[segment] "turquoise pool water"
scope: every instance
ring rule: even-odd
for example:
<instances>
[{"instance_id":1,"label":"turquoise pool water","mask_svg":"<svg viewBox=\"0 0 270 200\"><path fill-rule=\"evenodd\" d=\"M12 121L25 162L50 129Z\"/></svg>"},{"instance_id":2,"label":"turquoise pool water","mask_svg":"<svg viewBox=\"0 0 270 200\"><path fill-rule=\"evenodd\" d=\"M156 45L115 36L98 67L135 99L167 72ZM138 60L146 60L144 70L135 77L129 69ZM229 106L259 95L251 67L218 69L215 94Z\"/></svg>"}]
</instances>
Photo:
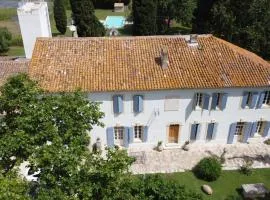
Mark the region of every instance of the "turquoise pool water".
<instances>
[{"instance_id":1,"label":"turquoise pool water","mask_svg":"<svg viewBox=\"0 0 270 200\"><path fill-rule=\"evenodd\" d=\"M107 16L105 21L104 24L105 27L110 29L113 28L122 28L125 24L125 17L121 16Z\"/></svg>"}]
</instances>

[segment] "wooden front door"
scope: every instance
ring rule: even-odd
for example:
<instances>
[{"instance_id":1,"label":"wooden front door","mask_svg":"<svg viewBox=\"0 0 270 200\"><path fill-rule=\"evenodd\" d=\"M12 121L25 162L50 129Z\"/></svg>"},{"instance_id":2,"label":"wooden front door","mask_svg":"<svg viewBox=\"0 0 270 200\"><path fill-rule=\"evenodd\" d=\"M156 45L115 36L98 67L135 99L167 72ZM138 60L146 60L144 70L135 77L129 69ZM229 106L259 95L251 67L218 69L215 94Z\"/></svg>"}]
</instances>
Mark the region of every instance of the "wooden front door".
<instances>
[{"instance_id":1,"label":"wooden front door","mask_svg":"<svg viewBox=\"0 0 270 200\"><path fill-rule=\"evenodd\" d=\"M179 125L170 125L169 130L169 135L168 142L171 143L178 143L179 133Z\"/></svg>"}]
</instances>

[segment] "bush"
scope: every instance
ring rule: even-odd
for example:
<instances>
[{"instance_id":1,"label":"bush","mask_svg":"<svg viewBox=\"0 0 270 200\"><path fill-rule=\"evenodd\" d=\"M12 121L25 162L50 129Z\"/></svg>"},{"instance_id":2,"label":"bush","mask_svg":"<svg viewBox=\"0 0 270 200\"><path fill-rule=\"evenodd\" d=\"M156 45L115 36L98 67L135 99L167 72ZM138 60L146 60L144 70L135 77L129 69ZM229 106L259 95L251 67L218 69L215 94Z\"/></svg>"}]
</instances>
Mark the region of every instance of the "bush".
<instances>
[{"instance_id":1,"label":"bush","mask_svg":"<svg viewBox=\"0 0 270 200\"><path fill-rule=\"evenodd\" d=\"M248 175L248 176L252 174L252 169L253 161L249 159L245 159L244 162L245 162L240 168L240 172L243 174Z\"/></svg>"},{"instance_id":2,"label":"bush","mask_svg":"<svg viewBox=\"0 0 270 200\"><path fill-rule=\"evenodd\" d=\"M7 28L0 28L0 53L4 53L8 51L9 49L9 48L11 42L12 36L10 32L9 32Z\"/></svg>"},{"instance_id":3,"label":"bush","mask_svg":"<svg viewBox=\"0 0 270 200\"><path fill-rule=\"evenodd\" d=\"M209 158L204 158L195 166L194 171L193 169L195 175L199 178L208 181L214 181L218 179L221 174L221 164L219 160L217 158L213 157L207 157Z\"/></svg>"},{"instance_id":4,"label":"bush","mask_svg":"<svg viewBox=\"0 0 270 200\"><path fill-rule=\"evenodd\" d=\"M270 139L268 139L264 141L265 144L270 145Z\"/></svg>"}]
</instances>

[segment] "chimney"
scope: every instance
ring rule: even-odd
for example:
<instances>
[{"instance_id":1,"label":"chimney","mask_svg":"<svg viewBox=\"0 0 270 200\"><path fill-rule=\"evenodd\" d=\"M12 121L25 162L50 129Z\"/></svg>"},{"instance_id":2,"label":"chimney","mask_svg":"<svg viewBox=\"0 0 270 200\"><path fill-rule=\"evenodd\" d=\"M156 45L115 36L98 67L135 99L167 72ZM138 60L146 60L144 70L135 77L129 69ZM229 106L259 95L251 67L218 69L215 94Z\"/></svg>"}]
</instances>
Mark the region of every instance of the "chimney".
<instances>
[{"instance_id":1,"label":"chimney","mask_svg":"<svg viewBox=\"0 0 270 200\"><path fill-rule=\"evenodd\" d=\"M190 37L188 41L186 42L188 42L188 46L193 46L194 47L198 46L198 42L197 39L198 35L196 34L190 34Z\"/></svg>"},{"instance_id":2,"label":"chimney","mask_svg":"<svg viewBox=\"0 0 270 200\"><path fill-rule=\"evenodd\" d=\"M166 47L162 47L161 52L161 65L163 69L167 69L169 64L168 53L168 48Z\"/></svg>"}]
</instances>

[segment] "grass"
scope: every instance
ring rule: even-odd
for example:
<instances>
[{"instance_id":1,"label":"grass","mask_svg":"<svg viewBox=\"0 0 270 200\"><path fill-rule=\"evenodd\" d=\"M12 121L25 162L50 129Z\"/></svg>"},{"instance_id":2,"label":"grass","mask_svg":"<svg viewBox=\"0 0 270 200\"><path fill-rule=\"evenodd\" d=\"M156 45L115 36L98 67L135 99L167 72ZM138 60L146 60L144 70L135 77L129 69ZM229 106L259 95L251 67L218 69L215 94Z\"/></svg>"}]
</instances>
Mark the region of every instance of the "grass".
<instances>
[{"instance_id":1,"label":"grass","mask_svg":"<svg viewBox=\"0 0 270 200\"><path fill-rule=\"evenodd\" d=\"M12 46L8 49L10 50L2 55L11 56L23 56L25 55L24 50L25 49L21 46ZM1 53L0 56L2 56Z\"/></svg>"},{"instance_id":2,"label":"grass","mask_svg":"<svg viewBox=\"0 0 270 200\"><path fill-rule=\"evenodd\" d=\"M230 196L238 197L241 198L241 195L239 194L239 190L242 184L255 183L264 183L266 187L270 188L270 169L254 169L252 174L249 176L242 174L238 171L223 171L221 177L216 181L212 182L208 182L198 179L194 176L192 172L188 172L168 174L162 176L179 181L181 184L185 185L187 189L192 190L199 193L203 195L204 199L211 200L224 200ZM213 189L213 195L209 196L205 194L201 191L201 186L204 184L209 184Z\"/></svg>"},{"instance_id":3,"label":"grass","mask_svg":"<svg viewBox=\"0 0 270 200\"><path fill-rule=\"evenodd\" d=\"M9 20L10 20L15 16L17 15L17 12L15 8L0 8L0 21Z\"/></svg>"}]
</instances>

